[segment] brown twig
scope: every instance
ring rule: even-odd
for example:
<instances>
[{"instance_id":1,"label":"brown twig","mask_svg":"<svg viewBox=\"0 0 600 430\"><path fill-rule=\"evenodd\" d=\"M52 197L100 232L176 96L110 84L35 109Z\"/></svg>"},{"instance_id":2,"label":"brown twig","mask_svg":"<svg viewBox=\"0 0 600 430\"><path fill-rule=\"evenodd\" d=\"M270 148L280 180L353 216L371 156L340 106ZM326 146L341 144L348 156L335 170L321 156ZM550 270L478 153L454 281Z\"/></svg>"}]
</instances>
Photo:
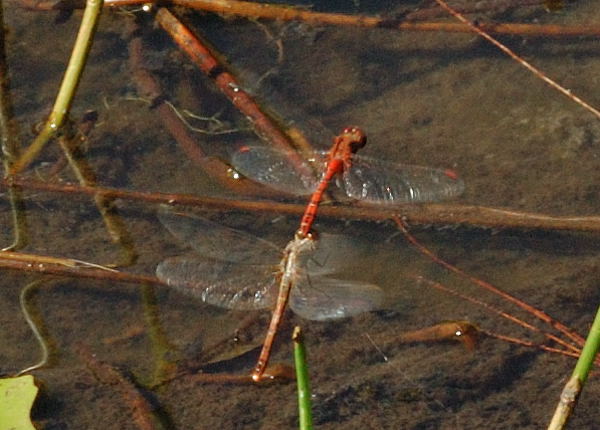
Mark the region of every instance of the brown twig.
<instances>
[{"instance_id":1,"label":"brown twig","mask_svg":"<svg viewBox=\"0 0 600 430\"><path fill-rule=\"evenodd\" d=\"M541 344L537 344L532 342L521 339L492 332L486 330L480 329L479 332L489 337L497 339L508 343L512 343L518 345L526 347L535 348L548 352L559 354L570 357L577 358L580 356L580 352L570 351L556 348Z\"/></svg>"},{"instance_id":2,"label":"brown twig","mask_svg":"<svg viewBox=\"0 0 600 430\"><path fill-rule=\"evenodd\" d=\"M405 31L427 31L465 33L473 31L468 26L462 23L434 22L418 22L407 20L403 18L384 18L371 16L316 12L309 10L258 2L251 2L231 0L172 0L171 3L189 8L229 15L234 15L255 18L263 18L287 21L301 21L317 25L341 25L357 27L394 29ZM600 35L600 27L583 25L569 26L502 23L478 23L479 27L489 33L519 35L533 37L578 37L585 36L596 37ZM105 0L105 6L121 6L146 4L148 0Z\"/></svg>"},{"instance_id":3,"label":"brown twig","mask_svg":"<svg viewBox=\"0 0 600 430\"><path fill-rule=\"evenodd\" d=\"M405 31L429 31L463 33L472 32L467 25L443 22L418 22L424 19L429 19L440 15L440 10L436 8L423 9L412 12L400 19L317 12L304 9L298 9L266 3L229 0L173 0L171 3L195 9L229 15L234 15L252 18L264 18L290 21L295 20L316 24L343 25L372 28L387 28ZM478 24L480 28L490 33L518 35L532 37L580 37L585 36L594 37L600 35L600 27L591 25L577 25L573 26L559 25L505 23L487 23L483 22ZM50 1L20 0L21 6L33 10L70 10L83 7L84 3L80 1L64 1L60 2ZM490 9L500 10L504 8L541 5L542 1L535 0L508 5L493 3L480 5L481 1L458 11L462 13L484 12ZM109 7L119 7L148 4L148 0L106 0L104 4Z\"/></svg>"},{"instance_id":4,"label":"brown twig","mask_svg":"<svg viewBox=\"0 0 600 430\"><path fill-rule=\"evenodd\" d=\"M407 204L390 207L357 205L321 205L319 216L340 219L351 219L377 221L384 221L398 215L411 224L444 225L461 224L494 228L513 228L600 232L600 217L596 216L583 217L579 216L553 216L488 207L456 204ZM193 206L213 210L233 210L302 216L306 205L268 201L235 200L211 197L203 197L184 194L173 194L150 192L131 191L102 187L84 187L71 184L59 184L28 180L18 177L11 182L26 189L67 194L85 194L89 195L102 194L106 197L118 198L131 201L140 201L149 203ZM2 185L7 186L6 179Z\"/></svg>"},{"instance_id":5,"label":"brown twig","mask_svg":"<svg viewBox=\"0 0 600 430\"><path fill-rule=\"evenodd\" d=\"M11 252L0 252L0 267L22 271L53 275L76 277L139 284L148 283L160 285L167 285L154 276L140 275L113 270L108 270L77 260L40 255Z\"/></svg>"}]
</instances>

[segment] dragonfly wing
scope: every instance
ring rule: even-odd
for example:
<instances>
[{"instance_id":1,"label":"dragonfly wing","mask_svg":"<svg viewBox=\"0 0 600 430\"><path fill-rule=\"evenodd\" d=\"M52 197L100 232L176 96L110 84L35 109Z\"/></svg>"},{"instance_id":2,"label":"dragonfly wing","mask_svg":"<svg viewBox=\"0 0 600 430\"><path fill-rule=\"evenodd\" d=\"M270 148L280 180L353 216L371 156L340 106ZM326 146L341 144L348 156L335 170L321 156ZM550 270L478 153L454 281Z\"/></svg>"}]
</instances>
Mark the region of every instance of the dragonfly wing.
<instances>
[{"instance_id":1,"label":"dragonfly wing","mask_svg":"<svg viewBox=\"0 0 600 430\"><path fill-rule=\"evenodd\" d=\"M307 277L306 282L299 283L291 290L290 305L294 312L303 318L316 321L349 317L380 308L382 304L384 295L380 287L375 285L358 281L342 280L330 278L317 277L311 280Z\"/></svg>"},{"instance_id":2,"label":"dragonfly wing","mask_svg":"<svg viewBox=\"0 0 600 430\"><path fill-rule=\"evenodd\" d=\"M349 236L325 233L318 233L318 239L315 243L314 248L311 252L300 256L300 266L313 277L331 275L338 272L342 269L352 267L355 261L359 260L365 251L359 247L355 239Z\"/></svg>"},{"instance_id":3,"label":"dragonfly wing","mask_svg":"<svg viewBox=\"0 0 600 430\"><path fill-rule=\"evenodd\" d=\"M156 273L157 277L172 287L183 293L199 298L209 304L224 308L242 310L264 309L274 304L277 292L277 287L272 267L261 265L240 265L232 262L212 260L191 256L181 256L166 259L157 266Z\"/></svg>"},{"instance_id":4,"label":"dragonfly wing","mask_svg":"<svg viewBox=\"0 0 600 430\"><path fill-rule=\"evenodd\" d=\"M254 146L245 147L234 153L231 160L232 165L242 174L260 183L277 190L296 195L307 195L312 193L316 187L318 182L313 172L314 167L308 162L303 162L296 168L291 164L290 160L299 159L297 154L287 154L283 151L268 147Z\"/></svg>"},{"instance_id":5,"label":"dragonfly wing","mask_svg":"<svg viewBox=\"0 0 600 430\"><path fill-rule=\"evenodd\" d=\"M349 197L374 203L432 202L451 198L460 195L464 190L464 182L451 170L438 169L418 166L396 164L361 156L355 156L352 160L351 168L344 172L341 186Z\"/></svg>"},{"instance_id":6,"label":"dragonfly wing","mask_svg":"<svg viewBox=\"0 0 600 430\"><path fill-rule=\"evenodd\" d=\"M202 256L220 260L245 264L276 264L282 256L279 248L270 242L244 232L223 226L204 218L195 215L176 212L167 207L162 206L158 214L159 219L172 235L195 250Z\"/></svg>"}]
</instances>

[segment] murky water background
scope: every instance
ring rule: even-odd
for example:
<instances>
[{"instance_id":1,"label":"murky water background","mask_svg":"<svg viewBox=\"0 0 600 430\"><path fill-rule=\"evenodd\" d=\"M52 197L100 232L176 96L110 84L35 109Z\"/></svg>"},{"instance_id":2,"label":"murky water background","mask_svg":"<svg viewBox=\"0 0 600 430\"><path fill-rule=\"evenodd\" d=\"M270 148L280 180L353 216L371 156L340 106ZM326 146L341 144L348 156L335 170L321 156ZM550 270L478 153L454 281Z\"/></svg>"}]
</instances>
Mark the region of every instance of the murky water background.
<instances>
[{"instance_id":1,"label":"murky water background","mask_svg":"<svg viewBox=\"0 0 600 430\"><path fill-rule=\"evenodd\" d=\"M559 215L598 214L599 121L473 35L320 27L294 23L255 22L186 12L187 22L207 36L251 85L271 69L272 73L257 90L283 117L302 126L321 149L340 128L355 123L366 130L370 141L362 153L400 162L457 169L468 185L460 202ZM387 291L386 309L347 320L324 323L307 322L289 314L273 360L291 364L291 344L287 341L293 324L301 324L307 335L317 428L409 428L413 429L488 428L545 428L575 360L482 337L473 353L456 343L404 345L391 343L397 334L448 320L466 319L488 330L541 342L539 335L531 334L494 315L413 281L412 274L422 275L521 315L496 299L488 297L417 253L398 235L392 224L322 219L318 229L352 235L363 256L345 275L377 283ZM155 367L148 320L139 287L82 280L49 278L32 298L56 351L52 365L34 373L45 385L33 418L44 428L135 428L130 411L113 387L99 383L73 349L82 342L103 360L135 376L142 384L151 380ZM122 30L130 15L114 10L105 12L73 110L74 119L90 108L98 111L100 120L90 139L90 158L102 184L129 189L231 197L188 160L135 90L127 62L127 46ZM482 229L467 225L456 228L414 228L415 235L447 260L529 302L585 335L599 301L596 234ZM279 384L268 387L202 384L185 375L149 394L165 422L173 428L295 428L297 417L294 384ZM24 11L12 3L6 12L14 102L23 142L31 142L31 128L50 110L82 15L79 10L65 23L55 23L56 13ZM27 208L32 231L27 252L108 263L119 257L90 198L26 192ZM246 126L215 88L142 13L137 11L146 43L147 66L161 79L168 99L176 106L206 116L218 115L233 126ZM160 326L171 349L168 358L174 361L197 358L221 338L232 337L249 313L219 310L160 287L155 292ZM598 91L599 39L499 38L592 105L600 106ZM9 374L36 362L40 351L18 308L20 288L40 277L2 269L0 296L0 372ZM118 203L140 256L132 272L151 274L162 258L186 252L157 221L153 205ZM594 3L583 1L551 14L539 7L481 16L486 19L578 25L597 23L599 15ZM283 246L297 226L298 218L251 213L215 214ZM591 377L581 399L571 428L591 428L598 419L596 376ZM198 144L211 154L224 156L232 145L256 139L249 132L221 136L196 135ZM49 146L28 174L43 177L59 156L57 145ZM245 340L261 341L269 314L256 311L256 321L238 334ZM254 363L256 351L209 369L224 372L244 372ZM337 11L390 14L395 4L370 4L358 9L350 2L339 2ZM10 215L6 199L0 199L1 244L10 241ZM391 342L379 351L368 336Z\"/></svg>"}]
</instances>

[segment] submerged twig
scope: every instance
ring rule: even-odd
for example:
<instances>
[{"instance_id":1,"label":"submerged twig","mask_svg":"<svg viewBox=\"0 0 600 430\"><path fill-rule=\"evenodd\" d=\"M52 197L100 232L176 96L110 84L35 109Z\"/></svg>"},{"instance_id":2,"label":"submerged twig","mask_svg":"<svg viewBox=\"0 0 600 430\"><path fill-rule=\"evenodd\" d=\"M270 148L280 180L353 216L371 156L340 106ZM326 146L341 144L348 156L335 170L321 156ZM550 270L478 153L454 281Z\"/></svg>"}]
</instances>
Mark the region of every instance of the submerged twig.
<instances>
[{"instance_id":1,"label":"submerged twig","mask_svg":"<svg viewBox=\"0 0 600 430\"><path fill-rule=\"evenodd\" d=\"M263 18L287 21L301 21L317 25L341 25L357 27L394 29L405 31L426 31L467 33L472 31L468 26L462 23L434 22L421 22L403 18L389 18L373 16L317 12L305 9L266 3L229 0L170 0L173 4L194 9L213 12L228 15L234 15L255 18ZM596 36L600 35L600 27L580 25L568 26L532 24L498 23L487 23L483 22L478 24L484 30L491 33L546 37L563 37ZM147 0L106 0L105 5L110 6L122 6L147 4Z\"/></svg>"},{"instance_id":2,"label":"submerged twig","mask_svg":"<svg viewBox=\"0 0 600 430\"><path fill-rule=\"evenodd\" d=\"M289 21L295 20L317 25L344 25L357 27L397 29L403 31L425 31L467 33L473 31L465 24L442 22L423 22L423 20L442 15L439 8L431 8L419 9L396 18L336 13L317 12L305 9L268 3L231 0L171 0L171 3L185 7L227 15L234 15L252 18L262 18ZM563 25L479 22L478 26L489 33L518 35L530 37L578 37L585 36L596 37L600 35L600 27L593 25ZM537 6L544 4L543 0L524 0L511 2L487 2L480 1L456 9L461 13L479 13L491 10L500 11L516 7ZM76 3L68 2L38 1L34 5L32 0L20 0L24 7L36 10L70 10L81 7ZM108 7L119 7L148 4L148 0L105 0L104 4Z\"/></svg>"},{"instance_id":3,"label":"submerged twig","mask_svg":"<svg viewBox=\"0 0 600 430\"><path fill-rule=\"evenodd\" d=\"M52 110L41 131L22 155L11 167L11 173L16 174L25 168L35 157L44 146L59 130L68 116L73 98L81 77L93 39L103 4L103 0L87 0L86 7L80 27L64 77Z\"/></svg>"},{"instance_id":4,"label":"submerged twig","mask_svg":"<svg viewBox=\"0 0 600 430\"><path fill-rule=\"evenodd\" d=\"M58 258L50 256L10 252L0 252L0 267L5 268L37 273L95 279L139 284L148 283L161 285L165 285L162 281L157 278L152 276L138 275L107 268L93 263L84 262L79 260L66 258Z\"/></svg>"},{"instance_id":5,"label":"submerged twig","mask_svg":"<svg viewBox=\"0 0 600 430\"><path fill-rule=\"evenodd\" d=\"M556 216L481 206L454 204L435 204L401 204L394 206L383 207L379 205L320 205L320 216L329 218L380 221L388 220L395 216L400 216L410 224L439 225L467 225L479 227L579 231L600 232L600 216ZM303 215L306 206L301 204L284 203L269 201L236 200L212 197L204 197L185 194L172 194L153 192L129 191L104 187L84 187L71 184L60 184L26 180L21 178L15 178L11 181L25 189L70 194L101 194L108 198L116 198L133 201L200 207L211 210L233 210L280 214Z\"/></svg>"}]
</instances>

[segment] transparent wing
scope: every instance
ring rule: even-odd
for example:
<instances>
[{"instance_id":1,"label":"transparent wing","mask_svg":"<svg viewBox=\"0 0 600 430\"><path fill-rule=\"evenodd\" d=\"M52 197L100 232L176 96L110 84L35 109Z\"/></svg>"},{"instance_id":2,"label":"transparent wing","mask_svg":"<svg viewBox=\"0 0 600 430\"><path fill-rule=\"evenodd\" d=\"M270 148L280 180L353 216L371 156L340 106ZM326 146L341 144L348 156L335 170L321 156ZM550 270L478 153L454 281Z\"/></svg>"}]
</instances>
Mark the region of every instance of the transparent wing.
<instances>
[{"instance_id":1,"label":"transparent wing","mask_svg":"<svg viewBox=\"0 0 600 430\"><path fill-rule=\"evenodd\" d=\"M307 161L302 163L296 168L291 164L290 159L298 159L298 154L284 152L270 147L250 146L241 149L233 154L231 162L235 169L245 176L265 185L284 192L296 195L308 195L314 191L318 183L317 177L324 171L324 159L317 155L311 162Z\"/></svg>"},{"instance_id":2,"label":"transparent wing","mask_svg":"<svg viewBox=\"0 0 600 430\"><path fill-rule=\"evenodd\" d=\"M377 309L382 305L384 295L382 290L378 286L358 281L342 280L324 277L314 277L304 276L290 292L290 306L294 312L303 318L311 320L323 320L343 318L352 316Z\"/></svg>"},{"instance_id":3,"label":"transparent wing","mask_svg":"<svg viewBox=\"0 0 600 430\"><path fill-rule=\"evenodd\" d=\"M169 231L175 237L192 248L204 257L243 264L260 264L275 265L281 258L281 251L276 245L257 237L219 224L195 215L174 212L169 208L164 206L159 210L158 217L161 222Z\"/></svg>"},{"instance_id":4,"label":"transparent wing","mask_svg":"<svg viewBox=\"0 0 600 430\"><path fill-rule=\"evenodd\" d=\"M391 163L367 157L355 156L350 169L344 172L342 181L338 181L338 185L343 189L349 197L374 203L432 202L451 198L460 195L464 189L464 183L453 171L440 169Z\"/></svg>"},{"instance_id":5,"label":"transparent wing","mask_svg":"<svg viewBox=\"0 0 600 430\"><path fill-rule=\"evenodd\" d=\"M166 259L157 266L156 273L157 277L180 292L199 298L209 304L229 309L246 310L264 309L274 305L277 292L276 279L273 266L257 265L242 265L232 262L213 260L192 256L181 256Z\"/></svg>"},{"instance_id":6,"label":"transparent wing","mask_svg":"<svg viewBox=\"0 0 600 430\"><path fill-rule=\"evenodd\" d=\"M362 256L365 250L361 248L355 239L349 236L325 233L319 233L313 249L310 253L302 254L299 259L301 268L309 273L309 276L322 276L331 275L354 265Z\"/></svg>"}]
</instances>

